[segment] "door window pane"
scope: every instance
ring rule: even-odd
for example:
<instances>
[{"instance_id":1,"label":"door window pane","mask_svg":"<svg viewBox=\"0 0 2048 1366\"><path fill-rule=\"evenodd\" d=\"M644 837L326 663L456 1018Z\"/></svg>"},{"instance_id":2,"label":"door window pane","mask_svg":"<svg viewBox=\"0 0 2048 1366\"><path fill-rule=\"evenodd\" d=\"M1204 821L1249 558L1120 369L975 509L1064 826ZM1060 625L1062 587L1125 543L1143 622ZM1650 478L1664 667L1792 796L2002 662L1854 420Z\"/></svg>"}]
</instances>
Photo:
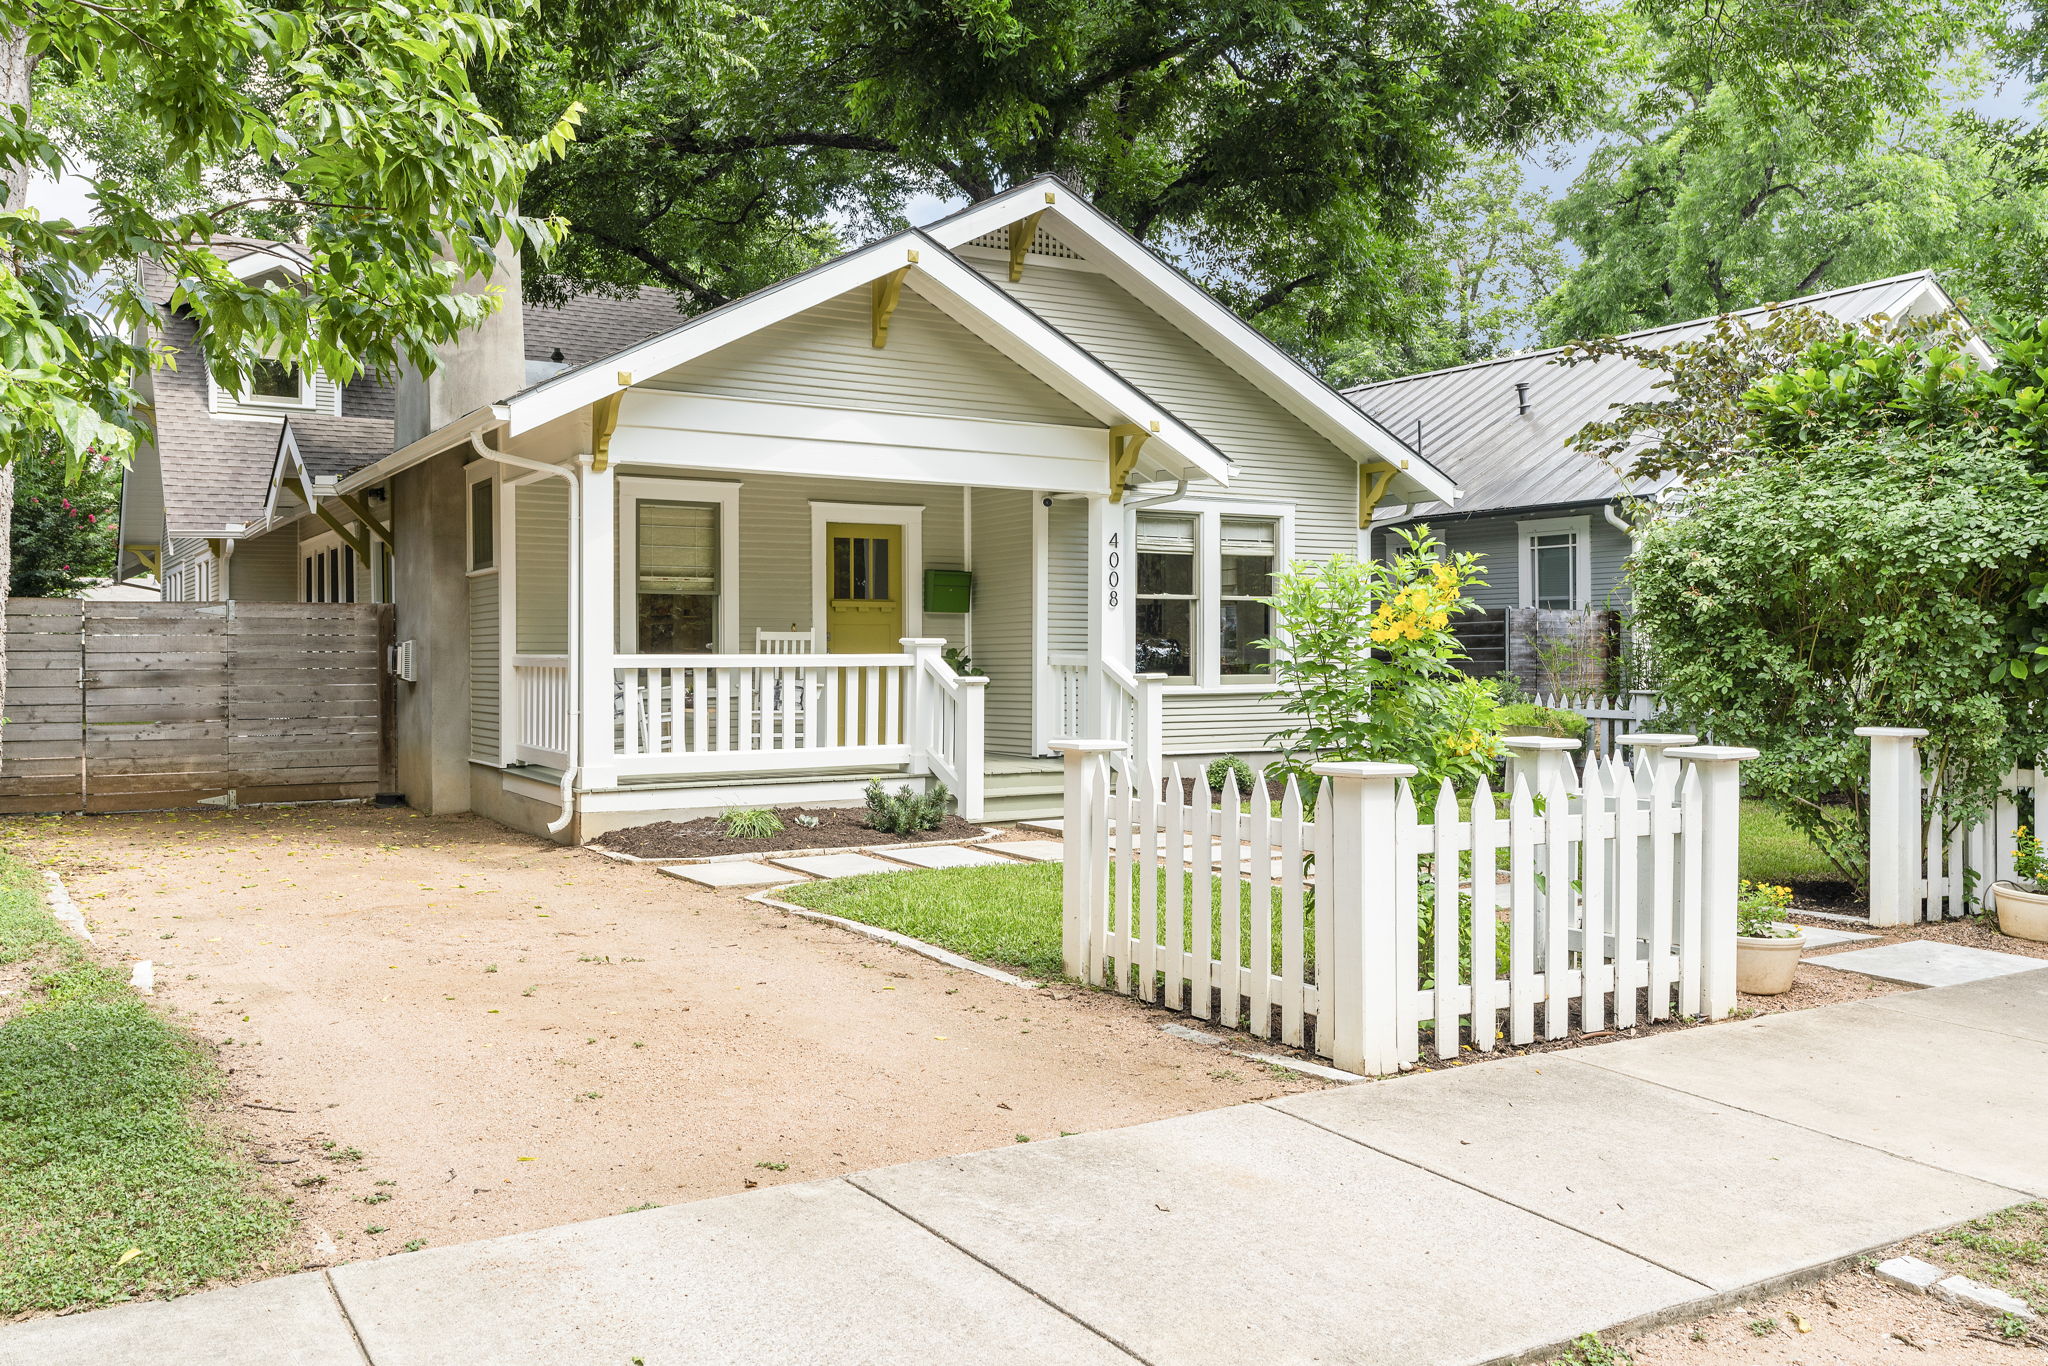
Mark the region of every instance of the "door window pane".
<instances>
[{"instance_id":1,"label":"door window pane","mask_svg":"<svg viewBox=\"0 0 2048 1366\"><path fill-rule=\"evenodd\" d=\"M640 499L636 504L636 648L642 653L701 653L715 649L719 580L719 534L716 505Z\"/></svg>"},{"instance_id":2,"label":"door window pane","mask_svg":"<svg viewBox=\"0 0 2048 1366\"><path fill-rule=\"evenodd\" d=\"M890 541L882 537L840 536L833 538L832 554L833 574L833 598L843 601L893 601L891 585Z\"/></svg>"}]
</instances>

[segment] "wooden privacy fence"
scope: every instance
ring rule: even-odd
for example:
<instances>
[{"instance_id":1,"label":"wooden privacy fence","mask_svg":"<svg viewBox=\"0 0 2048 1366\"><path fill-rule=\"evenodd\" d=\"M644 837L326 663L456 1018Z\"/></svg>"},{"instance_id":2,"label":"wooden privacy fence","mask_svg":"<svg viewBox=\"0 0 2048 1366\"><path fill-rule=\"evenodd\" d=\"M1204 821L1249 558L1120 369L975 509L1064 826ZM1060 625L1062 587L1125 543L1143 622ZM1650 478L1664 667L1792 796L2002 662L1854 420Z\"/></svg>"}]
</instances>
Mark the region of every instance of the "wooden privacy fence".
<instances>
[{"instance_id":1,"label":"wooden privacy fence","mask_svg":"<svg viewBox=\"0 0 2048 1366\"><path fill-rule=\"evenodd\" d=\"M1734 913L1738 872L1738 764L1755 750L1693 746L1589 760L1577 771L1566 753L1512 776L1505 804L1482 782L1465 813L1448 785L1427 796L1424 820L1402 764L1343 763L1318 766L1313 803L1289 780L1270 801L1257 784L1247 807L1230 785L1213 807L1197 768L1157 786L1132 782L1118 742L1055 741L1066 762L1063 950L1067 972L1086 981L1271 1040L1306 1048L1353 1072L1388 1074L1429 1050L1440 1059L1511 1044L1587 1031L1679 1016L1725 1017L1734 1006Z\"/></svg>"},{"instance_id":2,"label":"wooden privacy fence","mask_svg":"<svg viewBox=\"0 0 2048 1366\"><path fill-rule=\"evenodd\" d=\"M1871 924L1892 925L1960 918L1982 908L1992 882L2015 879L2013 860L2023 792L2038 816L2039 769L2019 768L2008 774L1990 811L1950 812L1924 776L1918 742L1930 733L1918 728L1861 727L1855 733L1871 741L1869 890Z\"/></svg>"},{"instance_id":3,"label":"wooden privacy fence","mask_svg":"<svg viewBox=\"0 0 2048 1366\"><path fill-rule=\"evenodd\" d=\"M389 605L343 604L98 602L62 599L13 599L7 608L5 720L0 736L0 812L160 810L210 800L265 802L368 797L388 787L391 694L382 661L392 619Z\"/></svg>"}]
</instances>

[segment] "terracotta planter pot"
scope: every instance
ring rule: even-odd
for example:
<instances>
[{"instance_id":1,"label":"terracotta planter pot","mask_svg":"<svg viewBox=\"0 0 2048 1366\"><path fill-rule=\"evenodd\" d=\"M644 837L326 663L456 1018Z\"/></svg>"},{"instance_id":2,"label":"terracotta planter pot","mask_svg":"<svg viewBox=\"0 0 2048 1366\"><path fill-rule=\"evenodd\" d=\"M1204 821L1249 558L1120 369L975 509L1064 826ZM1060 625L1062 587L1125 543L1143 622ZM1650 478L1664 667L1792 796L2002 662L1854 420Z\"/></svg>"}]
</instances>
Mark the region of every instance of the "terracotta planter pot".
<instances>
[{"instance_id":1,"label":"terracotta planter pot","mask_svg":"<svg viewBox=\"0 0 2048 1366\"><path fill-rule=\"evenodd\" d=\"M2037 942L2048 942L2048 893L2033 891L2003 881L1993 884L1993 900L2000 932L2011 937Z\"/></svg>"},{"instance_id":2,"label":"terracotta planter pot","mask_svg":"<svg viewBox=\"0 0 2048 1366\"><path fill-rule=\"evenodd\" d=\"M1760 938L1736 936L1736 985L1739 993L1756 995L1773 995L1786 993L1793 986L1795 970L1805 944L1803 935L1791 938Z\"/></svg>"}]
</instances>

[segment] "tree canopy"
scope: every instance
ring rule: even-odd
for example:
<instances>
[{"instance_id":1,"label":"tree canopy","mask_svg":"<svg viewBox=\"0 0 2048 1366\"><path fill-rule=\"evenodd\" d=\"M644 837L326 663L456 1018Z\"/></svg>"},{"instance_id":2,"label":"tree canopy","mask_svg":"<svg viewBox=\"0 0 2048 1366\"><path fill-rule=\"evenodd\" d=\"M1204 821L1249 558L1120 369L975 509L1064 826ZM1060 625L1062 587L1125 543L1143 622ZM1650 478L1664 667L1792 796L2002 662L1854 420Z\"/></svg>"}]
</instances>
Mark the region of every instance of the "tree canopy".
<instances>
[{"instance_id":1,"label":"tree canopy","mask_svg":"<svg viewBox=\"0 0 2048 1366\"><path fill-rule=\"evenodd\" d=\"M1471 157L1572 133L1598 94L1606 27L1581 3L1234 0L1171 7L1131 0L779 0L730 35L731 62L711 65L670 52L653 20L591 34L573 18L523 28L517 55L484 83L492 109L530 135L570 99L589 106L580 140L559 163L537 169L528 182L527 207L569 220L563 248L530 288L543 296L599 283L663 285L700 310L773 281L844 244L901 225L914 205L981 198L1039 174L1056 173L1255 322L1312 355L1366 333L1395 336L1415 308L1405 284L1429 264L1420 206Z\"/></svg>"}]
</instances>

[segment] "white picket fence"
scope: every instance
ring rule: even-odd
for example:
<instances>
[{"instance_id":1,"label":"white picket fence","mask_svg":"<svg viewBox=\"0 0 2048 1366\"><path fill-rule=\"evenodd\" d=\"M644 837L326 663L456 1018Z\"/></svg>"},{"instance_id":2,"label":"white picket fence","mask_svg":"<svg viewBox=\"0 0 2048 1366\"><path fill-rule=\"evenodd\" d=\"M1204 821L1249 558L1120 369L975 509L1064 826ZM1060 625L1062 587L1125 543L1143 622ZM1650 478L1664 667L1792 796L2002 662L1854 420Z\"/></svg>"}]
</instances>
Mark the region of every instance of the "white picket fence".
<instances>
[{"instance_id":1,"label":"white picket fence","mask_svg":"<svg viewBox=\"0 0 2048 1366\"><path fill-rule=\"evenodd\" d=\"M1535 695L1532 700L1537 706L1576 713L1590 721L1587 751L1604 757L1616 753L1619 738L1631 730L1648 726L1657 713L1657 695L1655 691L1638 690L1609 696L1547 693Z\"/></svg>"},{"instance_id":2,"label":"white picket fence","mask_svg":"<svg viewBox=\"0 0 2048 1366\"><path fill-rule=\"evenodd\" d=\"M1589 759L1577 770L1566 753L1548 757L1542 785L1517 772L1503 814L1482 782L1465 817L1449 785L1429 796L1426 821L1408 784L1408 764L1322 764L1312 806L1290 781L1275 801L1226 792L1213 808L1198 769L1170 772L1162 789L1133 781L1120 743L1058 740L1067 768L1063 950L1068 972L1084 981L1326 1057L1345 1071L1387 1074L1429 1052L1441 1059L1535 1040L1588 1031L1680 1016L1724 1017L1733 1007L1739 763L1755 750L1693 746Z\"/></svg>"},{"instance_id":3,"label":"white picket fence","mask_svg":"<svg viewBox=\"0 0 2048 1366\"><path fill-rule=\"evenodd\" d=\"M1863 726L1855 732L1871 742L1869 889L1872 925L1896 925L1957 918L1982 910L1992 883L2015 878L2012 862L2020 819L2020 793L2037 795L2040 787L2038 768L2015 769L2002 781L2000 794L1989 811L1957 814L1946 810L1924 775L1918 742L1929 734L1925 729Z\"/></svg>"}]
</instances>

